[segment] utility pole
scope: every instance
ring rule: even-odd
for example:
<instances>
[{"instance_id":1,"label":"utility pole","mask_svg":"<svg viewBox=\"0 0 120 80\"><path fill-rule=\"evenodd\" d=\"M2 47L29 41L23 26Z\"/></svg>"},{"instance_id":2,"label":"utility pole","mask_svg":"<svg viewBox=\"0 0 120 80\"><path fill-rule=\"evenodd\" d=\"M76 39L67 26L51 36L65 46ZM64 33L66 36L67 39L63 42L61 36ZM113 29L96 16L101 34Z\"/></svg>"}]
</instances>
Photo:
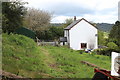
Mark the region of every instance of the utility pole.
<instances>
[{"instance_id":1,"label":"utility pole","mask_svg":"<svg viewBox=\"0 0 120 80\"><path fill-rule=\"evenodd\" d=\"M118 3L118 21L120 21L120 0Z\"/></svg>"}]
</instances>

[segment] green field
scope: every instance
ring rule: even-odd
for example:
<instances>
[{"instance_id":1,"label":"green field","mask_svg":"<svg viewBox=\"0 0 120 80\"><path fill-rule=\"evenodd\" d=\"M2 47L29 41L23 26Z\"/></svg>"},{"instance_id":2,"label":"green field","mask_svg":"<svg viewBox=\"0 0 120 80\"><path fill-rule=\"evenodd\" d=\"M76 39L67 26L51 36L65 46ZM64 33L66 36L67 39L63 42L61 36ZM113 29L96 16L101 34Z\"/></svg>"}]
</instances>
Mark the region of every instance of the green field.
<instances>
[{"instance_id":1,"label":"green field","mask_svg":"<svg viewBox=\"0 0 120 80\"><path fill-rule=\"evenodd\" d=\"M90 54L86 53L81 54L79 53L81 52L72 50L64 46L63 47L45 46L37 46L37 44L31 39L27 37L20 35L15 34L17 35L12 34L8 35L7 34L3 34L2 55L2 67L4 71L10 72L24 77L39 78L52 78L50 77L59 78L92 78L94 74L94 67L91 67L84 64L80 63L80 61L87 61L101 67L102 68L109 70L110 70L110 63L111 65L110 59L111 61L110 57L101 55Z\"/></svg>"}]
</instances>

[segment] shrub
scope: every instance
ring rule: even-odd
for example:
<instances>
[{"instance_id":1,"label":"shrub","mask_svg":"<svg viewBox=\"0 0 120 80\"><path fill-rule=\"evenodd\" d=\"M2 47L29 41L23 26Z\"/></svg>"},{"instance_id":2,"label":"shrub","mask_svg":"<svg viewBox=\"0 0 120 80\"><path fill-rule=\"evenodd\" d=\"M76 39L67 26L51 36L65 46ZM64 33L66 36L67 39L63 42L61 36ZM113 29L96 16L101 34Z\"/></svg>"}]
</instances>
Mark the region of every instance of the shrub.
<instances>
[{"instance_id":1,"label":"shrub","mask_svg":"<svg viewBox=\"0 0 120 80\"><path fill-rule=\"evenodd\" d=\"M111 49L118 49L118 47L114 42L110 42L106 45Z\"/></svg>"},{"instance_id":2,"label":"shrub","mask_svg":"<svg viewBox=\"0 0 120 80\"><path fill-rule=\"evenodd\" d=\"M101 55L111 56L111 53L114 52L120 52L119 49L106 48L102 49L97 49L93 52L96 52L96 54Z\"/></svg>"}]
</instances>

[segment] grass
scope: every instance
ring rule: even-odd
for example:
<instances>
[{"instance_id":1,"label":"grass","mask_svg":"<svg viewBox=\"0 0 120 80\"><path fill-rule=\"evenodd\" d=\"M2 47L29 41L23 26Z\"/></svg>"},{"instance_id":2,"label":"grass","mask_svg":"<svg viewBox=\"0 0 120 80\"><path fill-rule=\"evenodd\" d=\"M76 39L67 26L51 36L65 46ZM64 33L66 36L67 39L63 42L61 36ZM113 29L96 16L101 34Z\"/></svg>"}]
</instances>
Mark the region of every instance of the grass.
<instances>
[{"instance_id":1,"label":"grass","mask_svg":"<svg viewBox=\"0 0 120 80\"><path fill-rule=\"evenodd\" d=\"M36 43L31 39L30 39L27 37L20 35L15 34L17 35L10 34L12 35L3 34L3 40L2 44L3 42L2 50L3 48L2 52L3 50L2 58L2 62L3 70L14 73L14 74L18 74L25 77L36 77L40 76L40 73L45 73L49 70L46 69L48 69L46 65L45 63L44 65L44 54L40 51L39 47L37 47ZM35 76L34 74L35 72Z\"/></svg>"},{"instance_id":2,"label":"grass","mask_svg":"<svg viewBox=\"0 0 120 80\"><path fill-rule=\"evenodd\" d=\"M62 69L61 73L60 72L60 70L58 74L61 74L62 74L63 71L64 72L64 76L75 78L90 78L92 77L94 73L93 72L94 68L88 66L81 63L79 62L82 61L87 61L96 65L100 66L102 68L110 70L110 57L106 56L99 55L89 54L88 53L80 54L79 51L74 51L67 48L61 47L56 47L48 46L43 47L50 52L50 55L55 59L56 63L55 63L57 66L58 67L61 69ZM62 75L58 75L60 76Z\"/></svg>"},{"instance_id":3,"label":"grass","mask_svg":"<svg viewBox=\"0 0 120 80\"><path fill-rule=\"evenodd\" d=\"M94 68L92 67L90 67L79 62L82 61L87 61L94 64L106 69L110 70L110 57L106 56L91 54L83 53L85 54L80 54L79 51L75 51L70 49L66 47L62 47L46 46L37 46L35 42L31 39L27 37L20 35L14 34L6 35L8 34L3 34L2 39L3 37L3 41L2 52L3 50L2 58L2 62L3 70L25 77L40 78L48 78L52 77L59 78L92 78L94 74Z\"/></svg>"}]
</instances>

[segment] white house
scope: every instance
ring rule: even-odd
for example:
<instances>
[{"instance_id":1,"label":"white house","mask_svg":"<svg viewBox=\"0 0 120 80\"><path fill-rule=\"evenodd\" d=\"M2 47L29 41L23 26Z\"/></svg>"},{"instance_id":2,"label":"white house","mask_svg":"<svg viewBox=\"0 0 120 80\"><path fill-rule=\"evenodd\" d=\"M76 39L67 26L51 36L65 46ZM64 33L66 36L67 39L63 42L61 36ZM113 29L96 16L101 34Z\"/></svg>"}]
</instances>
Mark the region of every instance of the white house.
<instances>
[{"instance_id":1,"label":"white house","mask_svg":"<svg viewBox=\"0 0 120 80\"><path fill-rule=\"evenodd\" d=\"M74 20L74 22L70 24L70 25L65 28L64 29L64 37L68 38L67 39L67 42L65 42L65 45L68 45L71 49L75 50L90 49L97 49L98 47L98 31L96 27L92 24L83 18L79 20ZM75 17L74 19L76 19Z\"/></svg>"}]
</instances>

